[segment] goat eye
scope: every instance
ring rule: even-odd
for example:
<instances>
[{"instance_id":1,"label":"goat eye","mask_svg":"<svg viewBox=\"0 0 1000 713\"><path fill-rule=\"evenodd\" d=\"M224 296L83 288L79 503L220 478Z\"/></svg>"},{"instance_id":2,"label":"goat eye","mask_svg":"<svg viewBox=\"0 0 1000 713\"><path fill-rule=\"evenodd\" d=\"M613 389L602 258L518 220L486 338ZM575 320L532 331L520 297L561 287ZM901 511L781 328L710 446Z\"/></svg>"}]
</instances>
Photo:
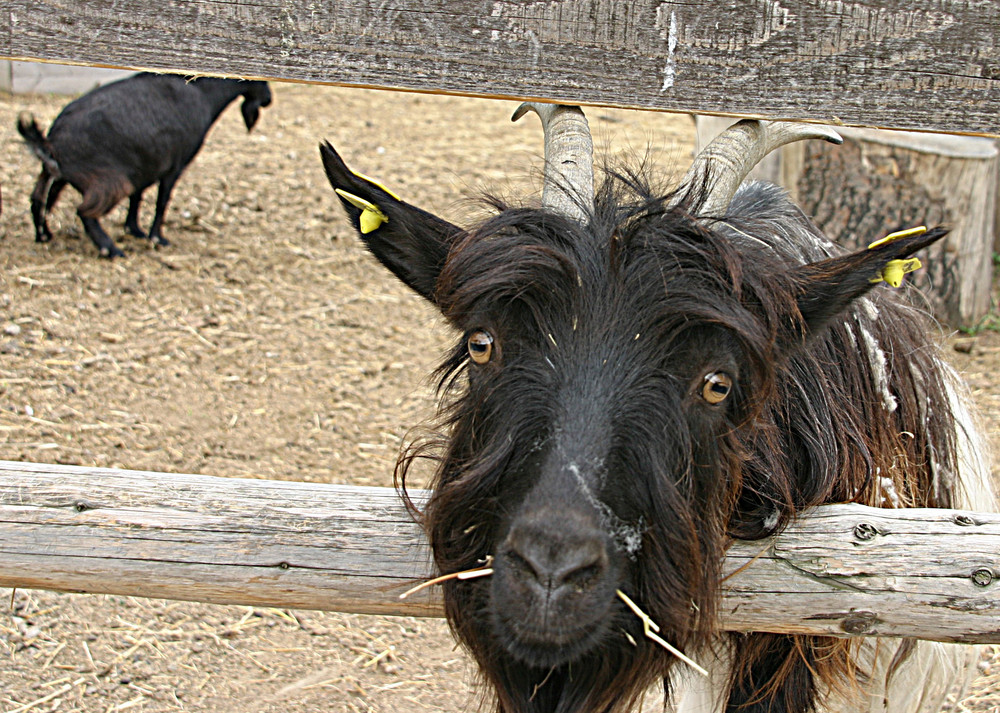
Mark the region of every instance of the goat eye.
<instances>
[{"instance_id":1,"label":"goat eye","mask_svg":"<svg viewBox=\"0 0 1000 713\"><path fill-rule=\"evenodd\" d=\"M718 404L725 400L731 392L732 388L732 380L730 376L724 372L713 372L705 377L702 393L703 398L710 404Z\"/></svg>"},{"instance_id":2,"label":"goat eye","mask_svg":"<svg viewBox=\"0 0 1000 713\"><path fill-rule=\"evenodd\" d=\"M479 330L471 333L467 340L467 349L471 360L477 364L485 364L490 361L493 351L493 337L488 332Z\"/></svg>"}]
</instances>

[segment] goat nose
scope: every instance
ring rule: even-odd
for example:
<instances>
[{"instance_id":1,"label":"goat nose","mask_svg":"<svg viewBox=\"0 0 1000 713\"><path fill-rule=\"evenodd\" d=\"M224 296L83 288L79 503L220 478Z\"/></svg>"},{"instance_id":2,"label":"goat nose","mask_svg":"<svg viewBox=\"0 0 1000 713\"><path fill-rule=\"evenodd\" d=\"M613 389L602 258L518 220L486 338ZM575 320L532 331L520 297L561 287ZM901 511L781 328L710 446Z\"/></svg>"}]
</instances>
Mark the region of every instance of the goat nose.
<instances>
[{"instance_id":1,"label":"goat nose","mask_svg":"<svg viewBox=\"0 0 1000 713\"><path fill-rule=\"evenodd\" d=\"M513 528L507 539L503 555L512 575L524 585L537 590L541 594L552 597L565 593L585 591L593 587L608 568L608 555L604 539L598 531L566 533L528 525Z\"/></svg>"}]
</instances>

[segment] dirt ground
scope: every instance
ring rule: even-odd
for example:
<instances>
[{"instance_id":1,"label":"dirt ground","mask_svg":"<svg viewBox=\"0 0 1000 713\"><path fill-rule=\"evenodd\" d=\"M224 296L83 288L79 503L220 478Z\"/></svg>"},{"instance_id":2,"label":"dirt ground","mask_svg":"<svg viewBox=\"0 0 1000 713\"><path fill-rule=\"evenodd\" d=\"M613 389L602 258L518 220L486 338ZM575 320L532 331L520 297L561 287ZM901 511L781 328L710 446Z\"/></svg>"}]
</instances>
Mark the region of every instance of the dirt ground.
<instances>
[{"instance_id":1,"label":"dirt ground","mask_svg":"<svg viewBox=\"0 0 1000 713\"><path fill-rule=\"evenodd\" d=\"M328 138L355 169L379 178L405 199L462 223L478 215L474 198L481 189L535 196L540 186L541 131L534 116L511 125L512 102L276 84L273 102L249 136L234 108L223 115L175 191L163 233L173 245L157 250L122 233L123 206L103 222L128 256L111 262L100 259L74 214L77 194L68 188L50 219L55 240L34 244L27 201L39 166L12 128L19 112L31 112L47 127L67 98L0 95L0 181L4 198L0 224L0 459L220 475L390 486L393 461L404 433L433 413L433 390L428 376L453 337L432 311L379 267L351 233L321 170L316 144ZM124 711L340 711L389 713L476 710L474 683L468 663L440 620L346 615L0 589L0 711ZM612 155L650 155L661 168L687 164L694 141L689 117L597 109L588 112L597 147ZM969 354L953 352L957 366L966 373L995 442L1000 418L1000 389L994 381L1000 348L997 332L986 330L972 338ZM1000 710L1000 649L982 661L983 675L958 711ZM153 190L140 222L151 221Z\"/></svg>"}]
</instances>

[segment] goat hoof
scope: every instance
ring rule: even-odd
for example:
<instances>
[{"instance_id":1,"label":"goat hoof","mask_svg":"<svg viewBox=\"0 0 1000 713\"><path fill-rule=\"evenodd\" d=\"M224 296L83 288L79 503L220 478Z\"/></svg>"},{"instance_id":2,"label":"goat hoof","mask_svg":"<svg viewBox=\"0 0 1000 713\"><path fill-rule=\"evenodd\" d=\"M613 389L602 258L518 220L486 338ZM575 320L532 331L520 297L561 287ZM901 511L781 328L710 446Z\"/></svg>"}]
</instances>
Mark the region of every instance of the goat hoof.
<instances>
[{"instance_id":1,"label":"goat hoof","mask_svg":"<svg viewBox=\"0 0 1000 713\"><path fill-rule=\"evenodd\" d=\"M170 243L167 239L160 235L150 236L150 239L153 244L158 247L165 247L170 245Z\"/></svg>"},{"instance_id":2,"label":"goat hoof","mask_svg":"<svg viewBox=\"0 0 1000 713\"><path fill-rule=\"evenodd\" d=\"M132 236L136 238L143 239L147 238L148 236L146 232L137 227L133 228L133 227L126 226L127 232Z\"/></svg>"},{"instance_id":3,"label":"goat hoof","mask_svg":"<svg viewBox=\"0 0 1000 713\"><path fill-rule=\"evenodd\" d=\"M36 235L35 240L36 243L47 243L51 241L53 237L51 233L41 233Z\"/></svg>"},{"instance_id":4,"label":"goat hoof","mask_svg":"<svg viewBox=\"0 0 1000 713\"><path fill-rule=\"evenodd\" d=\"M106 247L100 248L100 255L109 259L113 259L117 257L123 257L126 255L122 250L115 246L111 246L110 248Z\"/></svg>"}]
</instances>

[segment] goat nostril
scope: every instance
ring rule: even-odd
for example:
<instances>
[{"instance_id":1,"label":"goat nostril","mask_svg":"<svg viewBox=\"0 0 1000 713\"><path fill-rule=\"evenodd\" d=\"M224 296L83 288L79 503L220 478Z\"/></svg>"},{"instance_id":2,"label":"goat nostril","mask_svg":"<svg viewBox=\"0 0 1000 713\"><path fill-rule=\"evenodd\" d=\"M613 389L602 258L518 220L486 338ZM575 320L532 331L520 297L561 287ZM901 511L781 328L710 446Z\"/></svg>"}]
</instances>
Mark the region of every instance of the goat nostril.
<instances>
[{"instance_id":1,"label":"goat nostril","mask_svg":"<svg viewBox=\"0 0 1000 713\"><path fill-rule=\"evenodd\" d=\"M575 591L580 592L590 588L599 578L603 570L599 562L596 562L582 566L577 569L567 573L562 578L562 583L570 587Z\"/></svg>"},{"instance_id":2,"label":"goat nostril","mask_svg":"<svg viewBox=\"0 0 1000 713\"><path fill-rule=\"evenodd\" d=\"M508 549L503 556L506 564L519 579L533 579L541 581L540 573L532 564L529 559L523 556L514 549Z\"/></svg>"},{"instance_id":3,"label":"goat nostril","mask_svg":"<svg viewBox=\"0 0 1000 713\"><path fill-rule=\"evenodd\" d=\"M584 543L577 546L545 547L530 543L513 543L503 554L503 559L513 579L554 591L561 589L580 593L592 588L599 580L606 568L607 555L603 548L596 543Z\"/></svg>"}]
</instances>

